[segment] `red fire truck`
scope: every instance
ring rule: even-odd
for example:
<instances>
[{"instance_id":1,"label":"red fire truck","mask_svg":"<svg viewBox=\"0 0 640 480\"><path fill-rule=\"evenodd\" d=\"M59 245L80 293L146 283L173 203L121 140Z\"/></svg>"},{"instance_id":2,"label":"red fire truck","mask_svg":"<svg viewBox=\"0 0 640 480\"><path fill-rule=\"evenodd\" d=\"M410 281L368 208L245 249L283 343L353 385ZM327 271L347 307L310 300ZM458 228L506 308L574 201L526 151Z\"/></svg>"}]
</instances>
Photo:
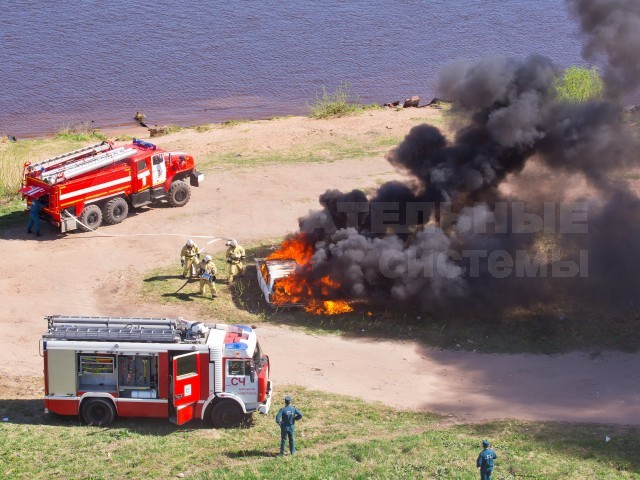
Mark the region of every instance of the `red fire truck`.
<instances>
[{"instance_id":1,"label":"red fire truck","mask_svg":"<svg viewBox=\"0 0 640 480\"><path fill-rule=\"evenodd\" d=\"M61 316L47 316L48 329L42 338L41 348L44 361L45 391L44 403L45 411L65 415L77 415L89 425L108 425L117 417L144 417L167 418L178 426L196 418L210 422L216 427L231 428L241 424L247 415L256 412L267 414L270 408L273 390L271 382L269 358L261 350L254 328L242 325L208 324L180 319Z\"/></svg>"},{"instance_id":2,"label":"red fire truck","mask_svg":"<svg viewBox=\"0 0 640 480\"><path fill-rule=\"evenodd\" d=\"M134 139L132 144L116 148L109 142L90 146L33 164L27 162L24 166L21 193L29 205L37 198L44 197L46 201L43 212L63 233L78 228L84 231L95 230L104 222L110 224L118 224L127 217L130 206L135 208L166 200L171 206L180 207L188 202L191 194L190 185L198 186L205 176L196 171L193 157L183 152L165 152L149 142Z\"/></svg>"}]
</instances>

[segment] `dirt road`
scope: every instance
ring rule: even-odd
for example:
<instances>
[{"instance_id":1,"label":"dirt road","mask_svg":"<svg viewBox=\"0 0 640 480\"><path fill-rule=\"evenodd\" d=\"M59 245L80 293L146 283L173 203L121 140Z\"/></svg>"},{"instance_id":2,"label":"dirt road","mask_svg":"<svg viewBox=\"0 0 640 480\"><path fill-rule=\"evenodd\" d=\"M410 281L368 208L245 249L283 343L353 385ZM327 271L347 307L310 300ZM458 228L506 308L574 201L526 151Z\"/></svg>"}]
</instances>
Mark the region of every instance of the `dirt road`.
<instances>
[{"instance_id":1,"label":"dirt road","mask_svg":"<svg viewBox=\"0 0 640 480\"><path fill-rule=\"evenodd\" d=\"M244 243L278 237L296 229L298 217L317 207L317 196L328 188L348 189L374 187L384 181L398 176L382 156L369 160L352 159L329 163L281 164L258 168L238 168L211 171L201 188L194 189L191 202L183 209L159 208L146 210L116 226L103 227L98 231L110 237L93 233L58 236L52 228L45 228L41 241L27 235L23 226L0 231L0 251L4 252L0 268L0 294L3 308L0 312L0 374L3 378L38 375L42 368L37 342L45 326L43 316L49 314L160 316L190 316L187 307L131 304L127 279L178 258L179 249L187 237L201 235L234 237ZM412 343L367 340L348 340L331 336L310 336L284 327L261 326L264 350L271 355L275 385L293 384L350 395L395 406L454 414L463 421L493 418L514 418L640 424L640 354L605 353L594 358L582 353L552 356L516 355L488 355L431 349ZM398 116L395 112L385 111L335 124L310 123L309 119L283 119L249 127L237 127L228 135L249 136L269 148L270 142L287 142L292 135L332 135L333 128L351 128L365 132L378 128L406 131L418 121L416 111ZM202 135L195 139L177 139L192 142L194 154L205 153L213 138ZM157 143L178 141L173 135ZM131 236L140 234L167 234L162 236ZM224 248L221 241L215 248Z\"/></svg>"}]
</instances>

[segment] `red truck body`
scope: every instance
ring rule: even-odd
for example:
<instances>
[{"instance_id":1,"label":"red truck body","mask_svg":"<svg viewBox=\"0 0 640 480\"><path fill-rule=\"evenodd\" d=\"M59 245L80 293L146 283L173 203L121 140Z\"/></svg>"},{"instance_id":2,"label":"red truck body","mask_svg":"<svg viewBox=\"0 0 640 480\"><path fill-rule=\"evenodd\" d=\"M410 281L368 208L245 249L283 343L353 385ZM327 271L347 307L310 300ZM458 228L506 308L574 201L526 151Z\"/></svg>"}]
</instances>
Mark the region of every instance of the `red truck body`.
<instances>
[{"instance_id":1,"label":"red truck body","mask_svg":"<svg viewBox=\"0 0 640 480\"><path fill-rule=\"evenodd\" d=\"M205 176L196 171L194 158L185 152L166 152L147 142L134 139L132 144L117 148L110 143L104 143L73 151L35 164L25 163L21 192L29 207L36 198L45 198L44 215L64 233L79 228L85 231L94 230L103 223L116 224L125 219L131 206L135 208L165 200L171 205L177 207L185 205L189 200L191 193L190 186L198 186Z\"/></svg>"},{"instance_id":2,"label":"red truck body","mask_svg":"<svg viewBox=\"0 0 640 480\"><path fill-rule=\"evenodd\" d=\"M45 395L44 404L46 411L64 415L80 416L87 424L108 425L118 417L141 417L166 418L179 426L193 419L200 419L226 429L240 425L247 416L255 412L267 414L271 405L273 386L270 379L270 364L268 356L263 353L254 328L244 325L208 324L180 319L65 316L47 316L48 330L42 337L41 352L44 362Z\"/></svg>"}]
</instances>

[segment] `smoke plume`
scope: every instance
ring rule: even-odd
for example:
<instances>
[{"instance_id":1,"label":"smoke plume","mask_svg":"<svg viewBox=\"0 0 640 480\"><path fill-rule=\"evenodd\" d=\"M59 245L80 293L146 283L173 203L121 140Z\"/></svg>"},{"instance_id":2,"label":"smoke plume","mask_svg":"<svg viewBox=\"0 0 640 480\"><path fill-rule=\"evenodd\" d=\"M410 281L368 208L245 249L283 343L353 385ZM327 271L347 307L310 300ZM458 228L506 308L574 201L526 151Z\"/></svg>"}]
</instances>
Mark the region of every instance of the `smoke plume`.
<instances>
[{"instance_id":1,"label":"smoke plume","mask_svg":"<svg viewBox=\"0 0 640 480\"><path fill-rule=\"evenodd\" d=\"M440 73L439 94L451 100L466 121L450 140L436 126L416 125L387 157L392 166L411 175L411 183L388 182L369 198L359 190L344 193L330 189L319 198L323 208L300 219L300 230L315 239L315 254L305 274L313 280L329 275L341 284L336 296L429 309L470 303L495 308L571 295L625 302L636 297L640 284L636 270L640 260L638 252L640 201L619 178L620 169L638 166L638 144L627 130L616 94L637 87L640 79L637 53L640 49L640 2L628 0L574 0L569 3L589 40L584 51L589 55L605 54L608 63L605 77L611 96L604 101L585 103L559 103L552 85L561 72L548 58L534 55L522 61L497 56L473 62L454 62Z\"/></svg>"},{"instance_id":2,"label":"smoke plume","mask_svg":"<svg viewBox=\"0 0 640 480\"><path fill-rule=\"evenodd\" d=\"M589 60L598 60L601 55L605 56L606 63L605 78L607 85L614 94L629 93L638 88L640 84L640 63L637 58L640 50L640 3L636 0L570 0L569 4L572 11L578 20L587 40L583 50L584 57Z\"/></svg>"}]
</instances>

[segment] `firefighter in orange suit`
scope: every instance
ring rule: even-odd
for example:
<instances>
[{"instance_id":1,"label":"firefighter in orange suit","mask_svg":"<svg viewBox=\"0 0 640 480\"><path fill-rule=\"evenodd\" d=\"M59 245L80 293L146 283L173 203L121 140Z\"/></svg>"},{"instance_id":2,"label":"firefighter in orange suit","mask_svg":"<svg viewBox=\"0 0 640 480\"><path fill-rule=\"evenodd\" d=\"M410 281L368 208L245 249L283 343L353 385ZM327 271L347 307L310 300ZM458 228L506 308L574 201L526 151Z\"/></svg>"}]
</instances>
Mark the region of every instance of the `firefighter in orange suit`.
<instances>
[{"instance_id":1,"label":"firefighter in orange suit","mask_svg":"<svg viewBox=\"0 0 640 480\"><path fill-rule=\"evenodd\" d=\"M201 295L205 296L205 290L209 289L212 299L218 296L215 284L217 269L210 255L205 255L202 261L197 266L200 277L199 283L200 287L199 291Z\"/></svg>"},{"instance_id":2,"label":"firefighter in orange suit","mask_svg":"<svg viewBox=\"0 0 640 480\"><path fill-rule=\"evenodd\" d=\"M195 267L198 261L198 257L200 252L198 247L190 238L183 247L180 254L181 258L181 264L183 268L183 275L185 279L191 277L191 269L192 265Z\"/></svg>"},{"instance_id":3,"label":"firefighter in orange suit","mask_svg":"<svg viewBox=\"0 0 640 480\"><path fill-rule=\"evenodd\" d=\"M226 260L228 264L228 283L232 283L233 279L235 275L244 273L244 267L243 262L245 258L245 251L243 247L239 245L235 239L232 239L226 243L228 247L226 254Z\"/></svg>"}]
</instances>

